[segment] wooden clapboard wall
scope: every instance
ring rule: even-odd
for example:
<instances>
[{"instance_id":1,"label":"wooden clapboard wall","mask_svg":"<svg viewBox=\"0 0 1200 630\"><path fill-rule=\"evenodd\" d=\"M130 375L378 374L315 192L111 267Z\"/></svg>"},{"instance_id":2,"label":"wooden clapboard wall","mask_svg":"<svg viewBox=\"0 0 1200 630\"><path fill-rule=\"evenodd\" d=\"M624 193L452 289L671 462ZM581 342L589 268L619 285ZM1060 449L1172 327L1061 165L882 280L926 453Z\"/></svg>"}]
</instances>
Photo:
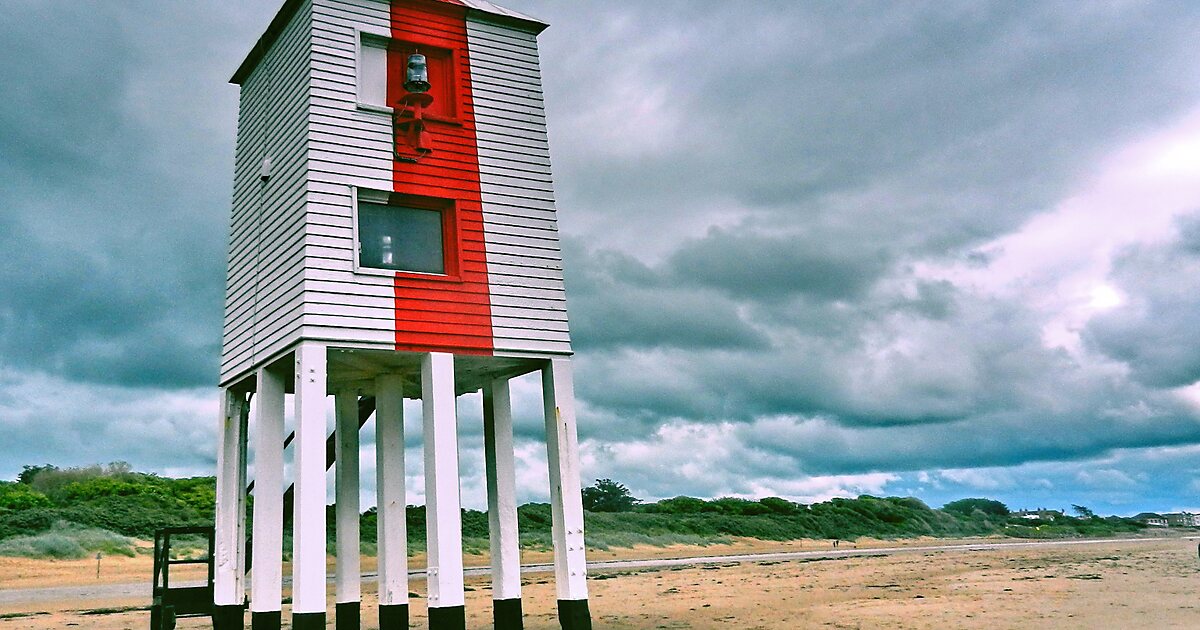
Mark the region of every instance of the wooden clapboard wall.
<instances>
[{"instance_id":1,"label":"wooden clapboard wall","mask_svg":"<svg viewBox=\"0 0 1200 630\"><path fill-rule=\"evenodd\" d=\"M493 346L488 277L480 188L473 95L464 7L451 3L395 0L391 4L391 41L407 43L392 49L388 55L388 97L400 100L406 93L403 84L410 46L424 46L446 52L454 61L445 65L451 89L435 86L445 100L447 93L454 103L448 107L444 102L438 110L453 118L428 121L426 125L436 145L432 153L416 163L397 161L393 164L393 190L398 193L452 200L456 204L455 237L447 239L457 251L457 280L449 282L413 274L395 274L395 323L396 349L416 351L438 350L474 354L492 354Z\"/></svg>"},{"instance_id":2,"label":"wooden clapboard wall","mask_svg":"<svg viewBox=\"0 0 1200 630\"><path fill-rule=\"evenodd\" d=\"M477 139L495 355L570 354L565 295L540 74L536 32L500 23L489 14L471 13L467 20Z\"/></svg>"},{"instance_id":3,"label":"wooden clapboard wall","mask_svg":"<svg viewBox=\"0 0 1200 630\"><path fill-rule=\"evenodd\" d=\"M246 372L264 359L285 349L300 338L303 310L307 221L306 206L308 183L308 123L311 43L308 1L294 3L299 9L277 19L275 41L253 68L234 77L241 86L238 123L221 364L221 384ZM271 177L265 181L261 178L263 159L271 158Z\"/></svg>"},{"instance_id":4,"label":"wooden clapboard wall","mask_svg":"<svg viewBox=\"0 0 1200 630\"><path fill-rule=\"evenodd\" d=\"M288 0L263 40L235 75L234 82L242 86L222 369L223 384L303 338L325 340L337 345L412 350L442 350L514 356L546 356L571 353L536 40L543 25L480 0ZM460 125L431 127L439 149L415 167L394 161L391 114L359 104L357 67L360 39L364 33L380 37L433 36L461 44ZM463 282L420 282L399 274L355 272L354 191L396 191L458 199ZM264 185L259 178L262 157L272 156L273 174Z\"/></svg>"},{"instance_id":5,"label":"wooden clapboard wall","mask_svg":"<svg viewBox=\"0 0 1200 630\"><path fill-rule=\"evenodd\" d=\"M354 273L355 248L353 222L353 189L383 191L392 190L392 122L390 113L358 108L357 61L359 38L363 32L387 39L391 35L389 2L377 0L313 0L313 91L311 101L311 151L308 231L310 242L306 264L304 337L351 345L392 348L395 342L394 277L390 274Z\"/></svg>"}]
</instances>

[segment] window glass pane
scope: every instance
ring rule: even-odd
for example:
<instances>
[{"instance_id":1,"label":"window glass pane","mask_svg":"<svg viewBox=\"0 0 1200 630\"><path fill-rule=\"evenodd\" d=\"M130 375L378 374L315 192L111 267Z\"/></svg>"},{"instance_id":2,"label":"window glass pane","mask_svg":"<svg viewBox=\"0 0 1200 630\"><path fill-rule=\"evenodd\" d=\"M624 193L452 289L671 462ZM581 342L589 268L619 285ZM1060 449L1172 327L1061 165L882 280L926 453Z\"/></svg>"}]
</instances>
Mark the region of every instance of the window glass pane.
<instances>
[{"instance_id":1,"label":"window glass pane","mask_svg":"<svg viewBox=\"0 0 1200 630\"><path fill-rule=\"evenodd\" d=\"M377 43L372 40L364 39L360 47L359 74L358 80L359 86L358 91L360 102L369 104L382 106L386 105L387 74L387 54L386 45L382 42Z\"/></svg>"},{"instance_id":2,"label":"window glass pane","mask_svg":"<svg viewBox=\"0 0 1200 630\"><path fill-rule=\"evenodd\" d=\"M436 210L421 209L368 203L359 203L359 266L406 271L445 274L442 226L442 213Z\"/></svg>"}]
</instances>

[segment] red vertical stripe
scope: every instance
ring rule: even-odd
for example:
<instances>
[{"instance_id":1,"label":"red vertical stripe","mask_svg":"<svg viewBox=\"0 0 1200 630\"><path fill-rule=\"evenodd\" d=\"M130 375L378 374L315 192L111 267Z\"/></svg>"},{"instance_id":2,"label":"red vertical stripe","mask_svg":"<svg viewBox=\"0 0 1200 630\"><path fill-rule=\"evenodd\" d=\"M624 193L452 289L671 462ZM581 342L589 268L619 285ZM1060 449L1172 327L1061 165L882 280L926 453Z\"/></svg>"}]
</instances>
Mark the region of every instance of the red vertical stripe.
<instances>
[{"instance_id":1,"label":"red vertical stripe","mask_svg":"<svg viewBox=\"0 0 1200 630\"><path fill-rule=\"evenodd\" d=\"M456 102L452 119L431 120L426 125L434 140L434 152L414 163L393 160L393 190L397 193L453 200L457 210L452 233L447 233L447 252L458 259L447 264L448 277L431 278L399 272L395 274L395 342L397 350L424 351L434 350L473 354L492 354L493 344L477 149L464 8L456 3L413 0L392 0L391 29L393 40L451 51L455 59L453 77ZM404 94L403 81L409 50L394 45L388 55L388 102Z\"/></svg>"}]
</instances>

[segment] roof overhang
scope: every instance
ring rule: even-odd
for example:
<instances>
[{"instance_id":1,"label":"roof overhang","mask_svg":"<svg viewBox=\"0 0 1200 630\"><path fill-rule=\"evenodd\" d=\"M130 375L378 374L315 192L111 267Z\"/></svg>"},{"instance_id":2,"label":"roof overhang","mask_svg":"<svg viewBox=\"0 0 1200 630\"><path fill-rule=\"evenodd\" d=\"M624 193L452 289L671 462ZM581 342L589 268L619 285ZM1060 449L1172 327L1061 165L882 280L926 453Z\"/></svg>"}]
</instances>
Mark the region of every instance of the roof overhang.
<instances>
[{"instance_id":1,"label":"roof overhang","mask_svg":"<svg viewBox=\"0 0 1200 630\"><path fill-rule=\"evenodd\" d=\"M258 40L230 79L231 84L241 85L258 64L278 38L297 11L301 8L306 0L286 0L269 25L264 33ZM501 7L485 0L426 0L424 1L463 6L467 11L468 16L474 16L484 21L501 24L536 34L548 27L547 23L527 15ZM380 0L387 3L391 0Z\"/></svg>"}]
</instances>

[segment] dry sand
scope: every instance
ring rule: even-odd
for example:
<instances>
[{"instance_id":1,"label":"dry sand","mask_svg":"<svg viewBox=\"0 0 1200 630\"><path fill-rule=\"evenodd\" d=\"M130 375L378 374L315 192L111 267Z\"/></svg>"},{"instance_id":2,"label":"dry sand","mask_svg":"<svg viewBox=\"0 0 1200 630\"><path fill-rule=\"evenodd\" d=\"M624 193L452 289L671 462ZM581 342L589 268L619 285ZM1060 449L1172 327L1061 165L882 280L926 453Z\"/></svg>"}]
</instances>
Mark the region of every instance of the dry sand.
<instances>
[{"instance_id":1,"label":"dry sand","mask_svg":"<svg viewBox=\"0 0 1200 630\"><path fill-rule=\"evenodd\" d=\"M913 552L888 556L715 565L621 572L593 571L589 585L594 623L597 628L975 628L1083 627L1094 628L1200 628L1200 605L1194 595L1200 585L1200 563L1195 540L1172 538L1149 541L1112 541L1094 545L1029 549L996 548L972 551ZM32 616L0 618L0 630L74 627L112 630L147 627L148 613L142 610L88 615L75 603L65 601L31 605ZM86 564L15 561L0 559L0 588L77 583ZM702 548L649 548L590 553L590 559L661 557L825 548L829 543L808 541L788 544L749 542ZM529 575L524 590L527 629L534 630L557 628L551 575ZM486 578L470 578L467 596L468 628L490 627L490 593ZM112 562L109 579L124 581L149 578L140 558ZM424 627L424 581L413 580L413 627ZM374 628L374 586L364 583L363 627ZM104 607L145 606L145 600L103 601ZM207 620L183 619L179 628L208 628ZM531 553L522 558L527 563L547 560L548 554ZM859 546L896 546L894 542L860 541ZM468 564L486 564L486 558L475 557ZM91 561L91 580L95 583L95 562ZM933 541L905 541L910 546Z\"/></svg>"}]
</instances>

